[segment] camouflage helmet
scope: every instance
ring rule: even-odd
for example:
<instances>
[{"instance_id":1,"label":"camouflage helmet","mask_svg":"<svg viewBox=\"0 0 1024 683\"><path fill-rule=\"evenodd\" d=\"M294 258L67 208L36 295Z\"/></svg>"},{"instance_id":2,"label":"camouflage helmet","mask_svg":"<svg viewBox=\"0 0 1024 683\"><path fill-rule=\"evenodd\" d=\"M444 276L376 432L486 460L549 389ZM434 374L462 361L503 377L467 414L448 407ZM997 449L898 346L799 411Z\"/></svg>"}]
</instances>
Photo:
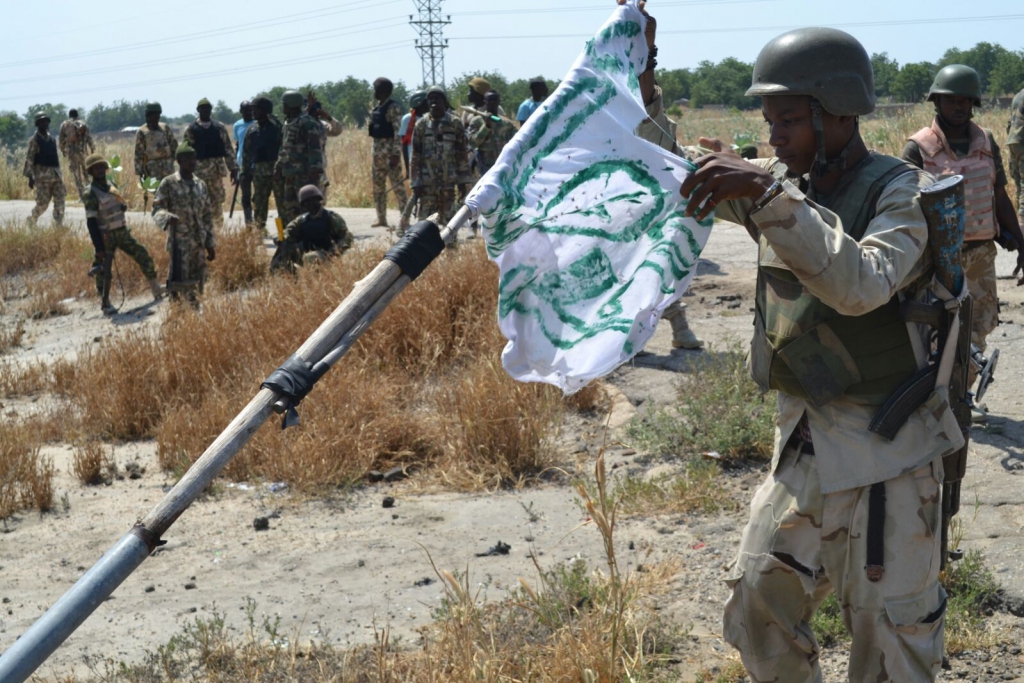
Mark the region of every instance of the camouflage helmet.
<instances>
[{"instance_id":1,"label":"camouflage helmet","mask_svg":"<svg viewBox=\"0 0 1024 683\"><path fill-rule=\"evenodd\" d=\"M426 91L422 90L416 90L411 96L409 101L412 108L416 108L426 103L427 95Z\"/></svg>"},{"instance_id":2,"label":"camouflage helmet","mask_svg":"<svg viewBox=\"0 0 1024 683\"><path fill-rule=\"evenodd\" d=\"M282 102L284 106L291 107L302 107L305 102L305 99L301 93L295 90L287 90L282 95Z\"/></svg>"},{"instance_id":3,"label":"camouflage helmet","mask_svg":"<svg viewBox=\"0 0 1024 683\"><path fill-rule=\"evenodd\" d=\"M776 37L763 47L757 58L753 70L752 85L746 92L746 96L805 95L816 98L824 110L838 116L857 116L869 114L874 110L876 101L870 58L861 44L852 36L837 29L818 27L795 29Z\"/></svg>"},{"instance_id":4,"label":"camouflage helmet","mask_svg":"<svg viewBox=\"0 0 1024 683\"><path fill-rule=\"evenodd\" d=\"M145 105L145 114L155 113L162 114L162 108L159 102L150 102Z\"/></svg>"},{"instance_id":5,"label":"camouflage helmet","mask_svg":"<svg viewBox=\"0 0 1024 683\"><path fill-rule=\"evenodd\" d=\"M35 113L33 118L35 123L39 124L38 123L43 120L50 121L50 116L44 111L40 110Z\"/></svg>"},{"instance_id":6,"label":"camouflage helmet","mask_svg":"<svg viewBox=\"0 0 1024 683\"><path fill-rule=\"evenodd\" d=\"M300 204L308 199L317 198L323 201L323 193L316 185L308 184L299 189L298 194L298 200Z\"/></svg>"},{"instance_id":7,"label":"camouflage helmet","mask_svg":"<svg viewBox=\"0 0 1024 683\"><path fill-rule=\"evenodd\" d=\"M195 149L186 141L179 144L175 152L175 158L178 159L185 155L195 155L196 153Z\"/></svg>"},{"instance_id":8,"label":"camouflage helmet","mask_svg":"<svg viewBox=\"0 0 1024 683\"><path fill-rule=\"evenodd\" d=\"M927 101L934 101L937 95L956 95L972 99L975 106L981 106L981 83L979 73L968 65L952 64L944 67L938 71L928 92Z\"/></svg>"},{"instance_id":9,"label":"camouflage helmet","mask_svg":"<svg viewBox=\"0 0 1024 683\"><path fill-rule=\"evenodd\" d=\"M93 153L86 158L84 163L85 169L88 173L95 165L102 164L108 169L111 167L109 163L100 153Z\"/></svg>"}]
</instances>

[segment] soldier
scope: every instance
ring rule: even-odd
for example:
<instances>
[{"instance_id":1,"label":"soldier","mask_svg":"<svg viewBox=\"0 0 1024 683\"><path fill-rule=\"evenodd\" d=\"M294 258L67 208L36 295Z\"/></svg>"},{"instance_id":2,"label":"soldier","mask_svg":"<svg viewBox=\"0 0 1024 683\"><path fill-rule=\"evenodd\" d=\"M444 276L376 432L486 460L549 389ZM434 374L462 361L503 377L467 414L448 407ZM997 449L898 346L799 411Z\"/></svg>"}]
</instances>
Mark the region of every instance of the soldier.
<instances>
[{"instance_id":1,"label":"soldier","mask_svg":"<svg viewBox=\"0 0 1024 683\"><path fill-rule=\"evenodd\" d=\"M245 224L248 228L252 223L253 218L252 209L252 175L246 175L241 172L243 157L243 151L246 131L254 124L253 105L249 100L243 100L240 105L240 113L242 118L234 123L233 128L236 150L236 162L239 167L240 198Z\"/></svg>"},{"instance_id":2,"label":"soldier","mask_svg":"<svg viewBox=\"0 0 1024 683\"><path fill-rule=\"evenodd\" d=\"M314 185L305 185L298 193L300 205L304 213L287 226L284 240L279 245L271 263L271 272L283 267L293 272L295 267L305 262L320 261L330 256L343 253L352 246L353 238L343 218L336 213L323 208L323 194L319 188Z\"/></svg>"},{"instance_id":3,"label":"soldier","mask_svg":"<svg viewBox=\"0 0 1024 683\"><path fill-rule=\"evenodd\" d=\"M207 270L207 261L215 260L215 234L213 228L213 209L206 183L196 175L197 156L195 151L186 140L175 150L179 171L164 178L157 190L154 199L152 215L157 225L168 233L167 250L172 255L167 287L174 299L184 294L187 300L194 304L198 304L198 296L203 291Z\"/></svg>"},{"instance_id":4,"label":"soldier","mask_svg":"<svg viewBox=\"0 0 1024 683\"><path fill-rule=\"evenodd\" d=\"M280 197L276 196L274 173L280 150L282 124L272 113L273 105L269 98L259 97L253 101L254 124L247 130L243 150L242 170L243 178L250 179L253 183L253 224L260 232L265 229L270 195L274 190L276 201L281 204Z\"/></svg>"},{"instance_id":5,"label":"soldier","mask_svg":"<svg viewBox=\"0 0 1024 683\"><path fill-rule=\"evenodd\" d=\"M230 175L232 184L238 183L238 169L234 154L229 151L233 148L225 125L211 118L213 107L207 98L203 98L197 104L198 117L185 131L184 138L196 152L197 164L195 174L206 184L213 211L214 228L218 231L222 228L224 219L223 209L226 193L223 180L225 175Z\"/></svg>"},{"instance_id":6,"label":"soldier","mask_svg":"<svg viewBox=\"0 0 1024 683\"><path fill-rule=\"evenodd\" d=\"M984 352L987 337L998 325L998 309L995 262L997 252L995 239L1001 232L1009 233L1018 244L1024 244L1013 205L1006 191L1007 180L998 147L991 132L971 122L974 106L980 106L981 84L979 74L969 66L949 64L937 73L928 95L928 101L934 102L936 114L932 124L911 136L902 153L902 158L937 177L959 174L965 176L966 219L963 252L963 264L973 302L972 343ZM973 422L984 422L988 417L980 406L972 406ZM972 363L969 371L968 386L972 386L977 376L978 369ZM1018 251L1017 269L1024 267L1024 251Z\"/></svg>"},{"instance_id":7,"label":"soldier","mask_svg":"<svg viewBox=\"0 0 1024 683\"><path fill-rule=\"evenodd\" d=\"M459 119L451 115L446 93L440 86L433 86L427 90L428 114L417 122L414 130L410 165L411 185L419 205L418 218L423 219L437 212L440 224L445 224L451 216L454 195L453 188L457 185L459 202L464 201L468 186L472 179L469 167L466 132Z\"/></svg>"},{"instance_id":8,"label":"soldier","mask_svg":"<svg viewBox=\"0 0 1024 683\"><path fill-rule=\"evenodd\" d=\"M281 132L282 138L279 157L274 170L274 181L277 186L275 193L279 215L286 226L300 214L298 196L298 190L305 185L312 184L321 187L325 180L324 127L317 121L302 111L305 100L299 91L290 90L282 95L283 108L286 119Z\"/></svg>"},{"instance_id":9,"label":"soldier","mask_svg":"<svg viewBox=\"0 0 1024 683\"><path fill-rule=\"evenodd\" d=\"M94 266L96 288L101 297L101 309L105 315L112 315L118 311L110 302L111 270L116 250L120 249L136 262L146 278L155 302L163 298L153 260L145 247L135 240L128 229L125 215L126 203L116 187L107 182L106 173L110 166L101 154L92 154L84 161L84 166L91 179L91 184L82 197L87 219L87 227L96 251Z\"/></svg>"},{"instance_id":10,"label":"soldier","mask_svg":"<svg viewBox=\"0 0 1024 683\"><path fill-rule=\"evenodd\" d=\"M1014 181L1016 188L1016 201L1019 224L1024 224L1024 88L1013 99L1011 106L1011 116L1007 126L1007 135L1006 145L1009 152L1009 160L1010 174ZM1023 249L1024 245L1018 245Z\"/></svg>"},{"instance_id":11,"label":"soldier","mask_svg":"<svg viewBox=\"0 0 1024 683\"><path fill-rule=\"evenodd\" d=\"M399 131L401 136L402 150L406 167L406 176L408 179L408 167L410 158L412 135L416 121L427 113L426 92L422 90L418 90L410 96L410 111L403 115Z\"/></svg>"},{"instance_id":12,"label":"soldier","mask_svg":"<svg viewBox=\"0 0 1024 683\"><path fill-rule=\"evenodd\" d=\"M490 91L484 96L485 113L473 118L467 133L470 145L476 149L477 165L481 175L487 172L496 161L505 145L515 136L517 129L513 122L499 114L501 101L500 94L494 91Z\"/></svg>"},{"instance_id":13,"label":"soldier","mask_svg":"<svg viewBox=\"0 0 1024 683\"><path fill-rule=\"evenodd\" d=\"M134 163L136 175L143 180L151 177L159 180L174 173L174 160L178 144L173 133L168 125L160 121L162 106L157 102L150 102L145 105L146 124L138 129L135 139L135 159Z\"/></svg>"},{"instance_id":14,"label":"soldier","mask_svg":"<svg viewBox=\"0 0 1024 683\"><path fill-rule=\"evenodd\" d=\"M87 124L79 119L77 109L71 109L68 113L69 118L62 123L58 135L60 150L67 161L75 183L79 198L83 197L87 186L85 178L87 174L83 166L85 157L95 151L95 146Z\"/></svg>"},{"instance_id":15,"label":"soldier","mask_svg":"<svg viewBox=\"0 0 1024 683\"><path fill-rule=\"evenodd\" d=\"M49 132L50 117L41 110L34 115L36 133L29 139L23 173L28 180L29 188L35 190L35 206L30 214L33 225L42 213L46 211L52 198L53 204L53 220L55 224L61 224L64 216L66 192L60 170L57 143Z\"/></svg>"},{"instance_id":16,"label":"soldier","mask_svg":"<svg viewBox=\"0 0 1024 683\"><path fill-rule=\"evenodd\" d=\"M401 116L401 107L391 96L393 92L393 84L388 78L379 78L374 81L374 96L378 103L371 113L369 124L369 134L372 139L372 184L377 220L371 227L388 227L387 218L387 196L389 183L395 192L400 209L405 206L407 199L404 181L400 132ZM403 215L399 229L402 233L408 225Z\"/></svg>"},{"instance_id":17,"label":"soldier","mask_svg":"<svg viewBox=\"0 0 1024 683\"><path fill-rule=\"evenodd\" d=\"M767 479L755 493L737 557L727 581L733 591L725 608L723 635L738 650L752 681L820 682L819 646L809 622L821 602L834 590L852 638L848 673L850 681L915 683L935 680L942 661L946 595L938 580L942 531L943 456L961 449L965 439L943 392L933 392L910 416L890 442L867 429L884 402L926 363L930 327L903 318L903 301L925 302L934 270L928 247L929 229L919 203L920 189L934 182L929 175L902 160L868 151L859 131L859 117L873 112L875 100L871 61L860 42L836 29L807 28L790 31L770 41L758 55L747 96L759 96L775 156L748 162L732 152L704 155L681 188L689 214L703 220L710 214L745 226L759 242L755 332L749 356L752 375L763 388L778 390L775 450Z\"/></svg>"}]
</instances>

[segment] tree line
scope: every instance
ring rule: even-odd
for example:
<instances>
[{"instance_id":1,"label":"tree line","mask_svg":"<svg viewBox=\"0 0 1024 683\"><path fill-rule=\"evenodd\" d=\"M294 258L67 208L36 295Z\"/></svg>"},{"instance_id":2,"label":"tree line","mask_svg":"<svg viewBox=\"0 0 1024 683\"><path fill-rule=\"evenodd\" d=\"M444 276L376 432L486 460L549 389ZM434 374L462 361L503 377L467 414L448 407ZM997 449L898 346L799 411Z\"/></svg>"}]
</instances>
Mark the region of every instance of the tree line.
<instances>
[{"instance_id":1,"label":"tree line","mask_svg":"<svg viewBox=\"0 0 1024 683\"><path fill-rule=\"evenodd\" d=\"M917 62L900 65L885 52L872 55L876 94L882 101L919 102L923 100L935 74L943 66L954 63L968 64L979 72L984 92L991 97L1012 94L1024 87L1024 50L1011 51L998 44L981 42L968 50L949 48L937 62ZM739 109L752 109L759 106L757 100L744 95L751 81L753 64L730 57L717 62L702 61L695 68L657 69L656 76L668 103L687 98L691 106L722 105ZM311 90L333 116L347 125L359 127L365 126L373 103L372 82L350 76L343 80L306 85L296 88L305 94ZM66 117L69 107L61 103L40 103L29 107L24 114L10 111L0 112L0 145L11 150L21 148L32 131L34 113L41 110L49 113L54 130ZM449 86L449 97L454 105L465 102L469 78L479 75L487 79L502 96L503 107L510 118L514 118L520 103L530 97L529 79L508 79L496 71L460 74ZM109 105L99 104L91 108L78 107L79 115L85 119L95 134L143 124L145 101L118 100ZM212 117L228 125L239 119L238 104L217 100ZM270 97L279 113L280 96L289 86L276 86L257 94ZM413 89L396 80L394 98L405 105ZM172 116L165 112L165 121L185 125L195 118L195 112ZM558 81L548 80L549 88L553 90Z\"/></svg>"}]
</instances>

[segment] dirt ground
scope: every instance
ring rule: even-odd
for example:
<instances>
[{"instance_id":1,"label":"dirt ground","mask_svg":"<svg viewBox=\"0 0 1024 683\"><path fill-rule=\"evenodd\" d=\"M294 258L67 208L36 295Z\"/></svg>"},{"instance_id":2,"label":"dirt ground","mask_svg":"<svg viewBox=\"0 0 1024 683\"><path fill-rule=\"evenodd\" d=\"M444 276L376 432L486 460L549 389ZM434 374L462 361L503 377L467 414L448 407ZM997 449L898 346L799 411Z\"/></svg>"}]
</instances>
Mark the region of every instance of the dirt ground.
<instances>
[{"instance_id":1,"label":"dirt ground","mask_svg":"<svg viewBox=\"0 0 1024 683\"><path fill-rule=\"evenodd\" d=\"M373 642L374 629L389 625L393 641L416 643L418 627L428 622L443 593L431 566L467 573L485 596L499 598L522 576L530 579L537 574L528 553L535 552L544 568L583 558L595 569L603 560L601 541L568 485L556 484L478 495L416 494L416 480L369 485L355 492L310 501L273 482L249 485L221 484L184 514L165 536L167 542L55 653L39 673L54 677L67 672L88 673L90 659L134 660L163 643L193 619L220 611L233 629L243 630L246 599L256 600L258 613L281 616L281 631L290 639L313 639L341 646ZM83 487L70 473L71 447L56 445L45 449L56 467L57 512L23 514L0 525L0 651L8 646L169 490L173 480L157 467L153 443L117 445L114 458L120 467L135 461L145 470L140 479L125 478L100 487ZM1024 531L1024 402L1015 390L1024 362L1024 292L1006 278L1000 281L1003 321L989 342L1002 352L997 381L985 399L993 413L988 428L977 430L963 496L966 517L975 517L967 532L967 547L981 549L1006 592L1008 610L993 617L1011 645L995 653L971 653L955 659L942 681L1024 680L1024 661L1016 644L1024 640L1024 556L1019 552ZM700 669L723 665L734 657L721 638L721 607L727 594L721 580L738 543L746 514L735 512L623 519L616 532L620 554L633 564L648 546L655 558L676 558L682 568L657 608L688 632L685 645L674 663L680 680L692 681ZM609 419L571 417L557 439L563 465L570 471L590 471L602 445L614 473L664 473L682 465L674 460L652 461L619 443L623 425L638 414L675 401L677 379L694 353L671 354L669 326L661 325L645 354L607 379L615 404ZM712 347L747 341L750 332L755 248L741 228L720 224L712 235L687 302L692 326ZM66 357L106 336L160 324L163 306L145 307L143 298L127 304L143 308L106 319L91 293L67 303L72 313L53 320L25 323L25 340L7 357L22 360ZM722 475L722 494L745 503L764 475L764 468L728 470ZM379 230L369 229L373 210L340 210L359 239L381 239ZM846 655L840 647L825 654L826 680L841 680ZM39 406L27 400L13 400L0 407L6 420L29 414ZM30 202L1 202L0 216L26 214ZM512 546L509 555L478 557L499 540ZM1014 261L1001 253L999 275L1008 276ZM12 325L16 306L7 306L0 326ZM269 530L255 531L256 517L269 517ZM80 209L69 206L69 218L81 220ZM382 507L385 495L397 499L393 508Z\"/></svg>"}]
</instances>

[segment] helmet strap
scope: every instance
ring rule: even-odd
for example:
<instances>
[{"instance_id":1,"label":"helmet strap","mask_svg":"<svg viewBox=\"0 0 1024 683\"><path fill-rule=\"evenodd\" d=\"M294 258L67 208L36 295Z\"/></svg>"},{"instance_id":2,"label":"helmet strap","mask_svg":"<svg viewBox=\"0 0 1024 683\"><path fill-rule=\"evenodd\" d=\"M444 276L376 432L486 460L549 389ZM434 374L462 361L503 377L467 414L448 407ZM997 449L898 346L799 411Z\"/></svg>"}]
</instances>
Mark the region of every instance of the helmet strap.
<instances>
[{"instance_id":1,"label":"helmet strap","mask_svg":"<svg viewBox=\"0 0 1024 683\"><path fill-rule=\"evenodd\" d=\"M811 172L818 178L822 178L836 170L845 170L847 166L847 158L858 137L859 125L859 117L854 117L854 133L839 154L838 158L831 160L827 159L825 147L825 139L823 123L823 108L817 99L811 98L812 124L816 140L817 150L815 161Z\"/></svg>"}]
</instances>

